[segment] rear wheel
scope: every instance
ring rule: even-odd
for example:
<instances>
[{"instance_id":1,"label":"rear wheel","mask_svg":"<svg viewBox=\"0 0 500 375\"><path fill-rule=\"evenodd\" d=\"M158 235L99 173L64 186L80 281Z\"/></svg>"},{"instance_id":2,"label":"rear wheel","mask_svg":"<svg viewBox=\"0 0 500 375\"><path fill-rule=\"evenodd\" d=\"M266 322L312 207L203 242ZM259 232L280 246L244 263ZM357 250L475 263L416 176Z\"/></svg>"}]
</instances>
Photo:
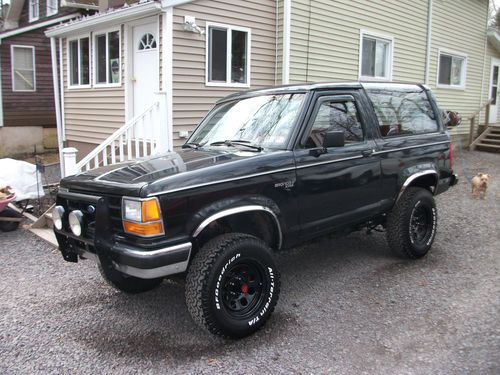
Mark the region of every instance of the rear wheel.
<instances>
[{"instance_id":1,"label":"rear wheel","mask_svg":"<svg viewBox=\"0 0 500 375\"><path fill-rule=\"evenodd\" d=\"M162 278L150 279L143 279L127 275L115 269L110 259L104 257L100 257L100 261L98 263L99 271L108 284L114 288L129 294L136 294L148 291L153 289L160 285L163 279Z\"/></svg>"},{"instance_id":2,"label":"rear wheel","mask_svg":"<svg viewBox=\"0 0 500 375\"><path fill-rule=\"evenodd\" d=\"M196 255L188 272L186 283L186 302L190 313L195 321L210 332L224 337L239 338L253 333L263 326L275 307L279 294L279 275L272 256L271 250L264 242L257 238L246 234L226 234L215 238L207 243Z\"/></svg>"},{"instance_id":3,"label":"rear wheel","mask_svg":"<svg viewBox=\"0 0 500 375\"><path fill-rule=\"evenodd\" d=\"M435 237L437 226L437 211L434 199L431 193L426 189L415 187L409 187L402 195L388 216L387 225L387 240L390 248L396 255L415 259L425 256L431 247Z\"/></svg>"}]
</instances>

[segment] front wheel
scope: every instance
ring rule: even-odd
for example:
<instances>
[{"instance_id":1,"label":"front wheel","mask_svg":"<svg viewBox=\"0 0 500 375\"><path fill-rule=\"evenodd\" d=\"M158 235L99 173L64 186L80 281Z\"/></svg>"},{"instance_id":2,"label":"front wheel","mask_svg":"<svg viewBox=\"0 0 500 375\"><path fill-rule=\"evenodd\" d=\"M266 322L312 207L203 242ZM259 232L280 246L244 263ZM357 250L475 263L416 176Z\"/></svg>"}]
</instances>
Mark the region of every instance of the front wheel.
<instances>
[{"instance_id":1,"label":"front wheel","mask_svg":"<svg viewBox=\"0 0 500 375\"><path fill-rule=\"evenodd\" d=\"M388 216L386 233L389 246L396 255L414 259L422 257L426 255L431 247L435 237L437 226L437 211L434 199L431 193L426 189L415 187L409 187L402 195Z\"/></svg>"},{"instance_id":2,"label":"front wheel","mask_svg":"<svg viewBox=\"0 0 500 375\"><path fill-rule=\"evenodd\" d=\"M206 243L196 255L188 271L186 282L186 303L189 311L195 322L212 333L223 337L238 338L246 336L253 333L263 326L273 311L278 300L280 287L279 275L271 253L271 249L261 240L250 235L233 233L219 236Z\"/></svg>"}]
</instances>

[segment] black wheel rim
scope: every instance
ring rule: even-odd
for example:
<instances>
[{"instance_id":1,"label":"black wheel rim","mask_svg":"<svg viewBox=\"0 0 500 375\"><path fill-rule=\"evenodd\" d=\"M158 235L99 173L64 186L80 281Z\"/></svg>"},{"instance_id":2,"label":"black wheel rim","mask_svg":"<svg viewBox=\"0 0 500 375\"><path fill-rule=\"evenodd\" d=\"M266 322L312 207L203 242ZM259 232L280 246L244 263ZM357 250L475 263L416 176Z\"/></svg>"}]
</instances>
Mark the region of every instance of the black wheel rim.
<instances>
[{"instance_id":1,"label":"black wheel rim","mask_svg":"<svg viewBox=\"0 0 500 375\"><path fill-rule=\"evenodd\" d=\"M432 211L430 208L420 204L414 207L410 219L410 239L413 244L422 245L427 243L430 238L432 234L433 218Z\"/></svg>"},{"instance_id":2,"label":"black wheel rim","mask_svg":"<svg viewBox=\"0 0 500 375\"><path fill-rule=\"evenodd\" d=\"M226 312L234 319L243 320L252 316L261 309L264 301L267 288L267 284L264 267L255 261L247 260L242 260L237 263L232 265L226 272L221 282L221 294L222 304Z\"/></svg>"}]
</instances>

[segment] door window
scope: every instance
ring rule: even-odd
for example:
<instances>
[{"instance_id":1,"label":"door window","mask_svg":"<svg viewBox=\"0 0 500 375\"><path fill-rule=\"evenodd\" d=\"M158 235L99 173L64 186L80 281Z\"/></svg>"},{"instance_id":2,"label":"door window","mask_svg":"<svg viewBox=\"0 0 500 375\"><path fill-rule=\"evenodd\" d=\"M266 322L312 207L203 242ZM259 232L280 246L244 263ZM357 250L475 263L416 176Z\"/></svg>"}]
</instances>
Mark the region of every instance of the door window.
<instances>
[{"instance_id":1,"label":"door window","mask_svg":"<svg viewBox=\"0 0 500 375\"><path fill-rule=\"evenodd\" d=\"M492 85L491 93L492 105L496 105L497 100L498 82L499 66L494 66L493 70Z\"/></svg>"},{"instance_id":2,"label":"door window","mask_svg":"<svg viewBox=\"0 0 500 375\"><path fill-rule=\"evenodd\" d=\"M345 143L350 144L363 141L364 137L361 121L354 101L340 101L332 100L322 102L318 110L312 127L306 142L306 148L317 148L322 147L325 134L330 131L344 131Z\"/></svg>"}]
</instances>

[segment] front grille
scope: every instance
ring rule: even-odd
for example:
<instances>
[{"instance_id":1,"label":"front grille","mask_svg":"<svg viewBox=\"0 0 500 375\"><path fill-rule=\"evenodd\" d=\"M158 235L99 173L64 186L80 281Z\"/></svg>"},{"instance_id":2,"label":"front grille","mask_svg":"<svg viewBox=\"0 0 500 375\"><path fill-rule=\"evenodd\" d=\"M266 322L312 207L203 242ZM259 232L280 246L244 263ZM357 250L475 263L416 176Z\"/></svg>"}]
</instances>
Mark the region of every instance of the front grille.
<instances>
[{"instance_id":1,"label":"front grille","mask_svg":"<svg viewBox=\"0 0 500 375\"><path fill-rule=\"evenodd\" d=\"M75 210L79 210L83 213L84 219L84 224L82 237L89 240L94 240L96 228L96 214L97 207L95 203L78 200L65 199L60 199L58 204L60 204L64 207L65 211L64 229L69 232L71 232L68 221L68 216L71 211ZM121 197L113 196L103 196L107 202L109 215L110 225L112 229L112 234L122 235L124 233L121 218Z\"/></svg>"},{"instance_id":2,"label":"front grille","mask_svg":"<svg viewBox=\"0 0 500 375\"><path fill-rule=\"evenodd\" d=\"M124 234L122 222L122 201L121 197L108 197L108 208L110 216L110 222L113 229L114 233L119 234Z\"/></svg>"}]
</instances>

